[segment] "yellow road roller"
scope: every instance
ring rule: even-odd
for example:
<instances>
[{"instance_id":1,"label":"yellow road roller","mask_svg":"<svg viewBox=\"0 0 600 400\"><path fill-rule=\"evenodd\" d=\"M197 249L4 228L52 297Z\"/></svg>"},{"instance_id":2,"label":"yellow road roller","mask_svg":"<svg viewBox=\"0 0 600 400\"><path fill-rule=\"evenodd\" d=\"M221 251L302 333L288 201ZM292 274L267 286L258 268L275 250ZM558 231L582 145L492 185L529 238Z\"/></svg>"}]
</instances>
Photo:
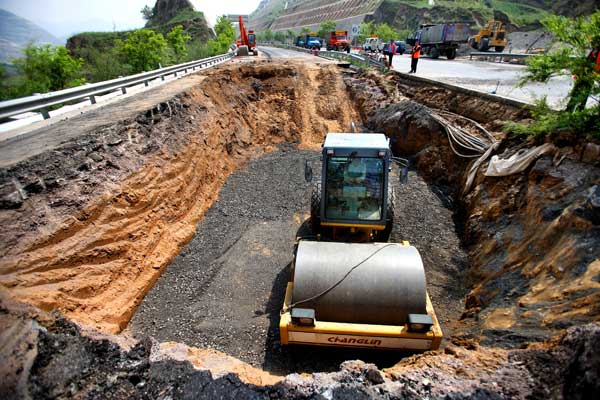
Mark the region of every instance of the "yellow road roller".
<instances>
[{"instance_id":1,"label":"yellow road roller","mask_svg":"<svg viewBox=\"0 0 600 400\"><path fill-rule=\"evenodd\" d=\"M407 242L388 243L393 226L394 194L389 183L392 162L402 165L400 180L407 178L407 161L392 156L388 139L381 133L328 133L322 149L322 171L320 181L312 186L310 221L313 237L298 239L290 279L288 283L279 326L281 343L285 345L294 344L422 351L437 349L442 341L442 332L427 292L423 263L418 250ZM310 182L313 178L312 167L305 165L305 178Z\"/></svg>"}]
</instances>

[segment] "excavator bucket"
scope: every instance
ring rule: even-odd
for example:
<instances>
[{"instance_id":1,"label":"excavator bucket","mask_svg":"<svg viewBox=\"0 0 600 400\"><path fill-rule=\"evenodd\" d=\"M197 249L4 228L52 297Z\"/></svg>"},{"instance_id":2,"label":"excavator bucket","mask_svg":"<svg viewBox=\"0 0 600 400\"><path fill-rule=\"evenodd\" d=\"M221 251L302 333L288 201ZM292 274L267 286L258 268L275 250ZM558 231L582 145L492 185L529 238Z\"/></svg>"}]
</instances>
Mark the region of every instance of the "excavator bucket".
<instances>
[{"instance_id":1,"label":"excavator bucket","mask_svg":"<svg viewBox=\"0 0 600 400\"><path fill-rule=\"evenodd\" d=\"M423 264L418 250L407 243L340 243L302 240L298 244L291 280L288 284L280 324L281 344L301 344L420 351L437 349L441 343L442 333L427 292Z\"/></svg>"},{"instance_id":2,"label":"excavator bucket","mask_svg":"<svg viewBox=\"0 0 600 400\"><path fill-rule=\"evenodd\" d=\"M243 46L239 46L237 50L237 56L249 56L249 51L248 46L242 45Z\"/></svg>"}]
</instances>

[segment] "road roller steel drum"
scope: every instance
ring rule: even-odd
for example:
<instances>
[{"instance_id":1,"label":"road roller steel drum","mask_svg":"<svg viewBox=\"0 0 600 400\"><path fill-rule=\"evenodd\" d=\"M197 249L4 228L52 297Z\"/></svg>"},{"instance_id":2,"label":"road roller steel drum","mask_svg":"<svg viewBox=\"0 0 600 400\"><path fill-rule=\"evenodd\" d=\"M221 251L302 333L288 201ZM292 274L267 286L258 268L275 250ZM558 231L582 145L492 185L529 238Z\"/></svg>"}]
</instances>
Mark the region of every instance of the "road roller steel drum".
<instances>
[{"instance_id":1,"label":"road roller steel drum","mask_svg":"<svg viewBox=\"0 0 600 400\"><path fill-rule=\"evenodd\" d=\"M294 273L294 287L291 302L297 303L316 296L341 280L339 284L322 296L302 304L298 307L315 309L316 320L369 324L398 325L405 324L409 314L426 314L426 285L423 264L419 253L415 247L392 243L349 243L302 241L298 244ZM364 260L363 264L355 266Z\"/></svg>"}]
</instances>

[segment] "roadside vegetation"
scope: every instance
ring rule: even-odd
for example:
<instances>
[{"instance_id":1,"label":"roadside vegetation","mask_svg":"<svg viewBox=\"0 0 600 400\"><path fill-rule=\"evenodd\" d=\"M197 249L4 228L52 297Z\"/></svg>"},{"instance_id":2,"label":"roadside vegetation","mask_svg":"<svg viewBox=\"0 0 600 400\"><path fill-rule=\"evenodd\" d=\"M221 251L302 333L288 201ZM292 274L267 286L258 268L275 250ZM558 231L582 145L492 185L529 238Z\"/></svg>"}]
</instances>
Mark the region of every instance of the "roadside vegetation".
<instances>
[{"instance_id":1,"label":"roadside vegetation","mask_svg":"<svg viewBox=\"0 0 600 400\"><path fill-rule=\"evenodd\" d=\"M552 32L561 45L551 52L530 58L527 63L527 73L519 84L523 85L531 81L547 83L554 76L569 76L575 80L572 90L564 101L565 107L561 110L554 110L547 103L545 98L540 99L532 111L534 122L530 124L508 123L505 129L517 135L532 137L553 137L561 133L571 133L577 136L589 136L600 139L600 68L596 65L600 44L600 10L590 16L578 18L573 20L565 17L553 16L542 21L545 28ZM595 100L595 105L585 107L589 99Z\"/></svg>"},{"instance_id":2,"label":"roadside vegetation","mask_svg":"<svg viewBox=\"0 0 600 400\"><path fill-rule=\"evenodd\" d=\"M30 44L24 51L22 58L12 60L17 72L10 76L4 69L0 69L0 100L5 100L74 87L87 82L97 82L146 71L220 54L226 53L235 41L235 31L232 23L227 17L221 16L214 28L217 37L204 42L192 39L182 25L175 25L164 35L154 29L146 28L125 32L94 32L79 36L88 41L77 50L77 54L73 54L65 46L37 45ZM152 17L152 10L144 8L141 13L146 17Z\"/></svg>"}]
</instances>

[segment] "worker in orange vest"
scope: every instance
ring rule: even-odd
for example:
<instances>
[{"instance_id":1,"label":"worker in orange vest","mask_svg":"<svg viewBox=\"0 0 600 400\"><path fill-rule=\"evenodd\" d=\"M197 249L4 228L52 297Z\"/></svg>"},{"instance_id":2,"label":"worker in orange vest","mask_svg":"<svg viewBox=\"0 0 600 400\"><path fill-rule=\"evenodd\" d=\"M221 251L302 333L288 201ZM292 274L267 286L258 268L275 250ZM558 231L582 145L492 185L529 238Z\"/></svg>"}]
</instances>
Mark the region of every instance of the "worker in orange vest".
<instances>
[{"instance_id":1,"label":"worker in orange vest","mask_svg":"<svg viewBox=\"0 0 600 400\"><path fill-rule=\"evenodd\" d=\"M419 60L421 51L421 47L418 40L417 42L416 40L415 44L412 49L411 56L411 69L408 73L416 73L417 69L417 65Z\"/></svg>"},{"instance_id":2,"label":"worker in orange vest","mask_svg":"<svg viewBox=\"0 0 600 400\"><path fill-rule=\"evenodd\" d=\"M392 63L393 57L395 53L395 44L393 39L391 39L389 44L387 47L388 54L389 60L389 68L393 69L393 65Z\"/></svg>"}]
</instances>

